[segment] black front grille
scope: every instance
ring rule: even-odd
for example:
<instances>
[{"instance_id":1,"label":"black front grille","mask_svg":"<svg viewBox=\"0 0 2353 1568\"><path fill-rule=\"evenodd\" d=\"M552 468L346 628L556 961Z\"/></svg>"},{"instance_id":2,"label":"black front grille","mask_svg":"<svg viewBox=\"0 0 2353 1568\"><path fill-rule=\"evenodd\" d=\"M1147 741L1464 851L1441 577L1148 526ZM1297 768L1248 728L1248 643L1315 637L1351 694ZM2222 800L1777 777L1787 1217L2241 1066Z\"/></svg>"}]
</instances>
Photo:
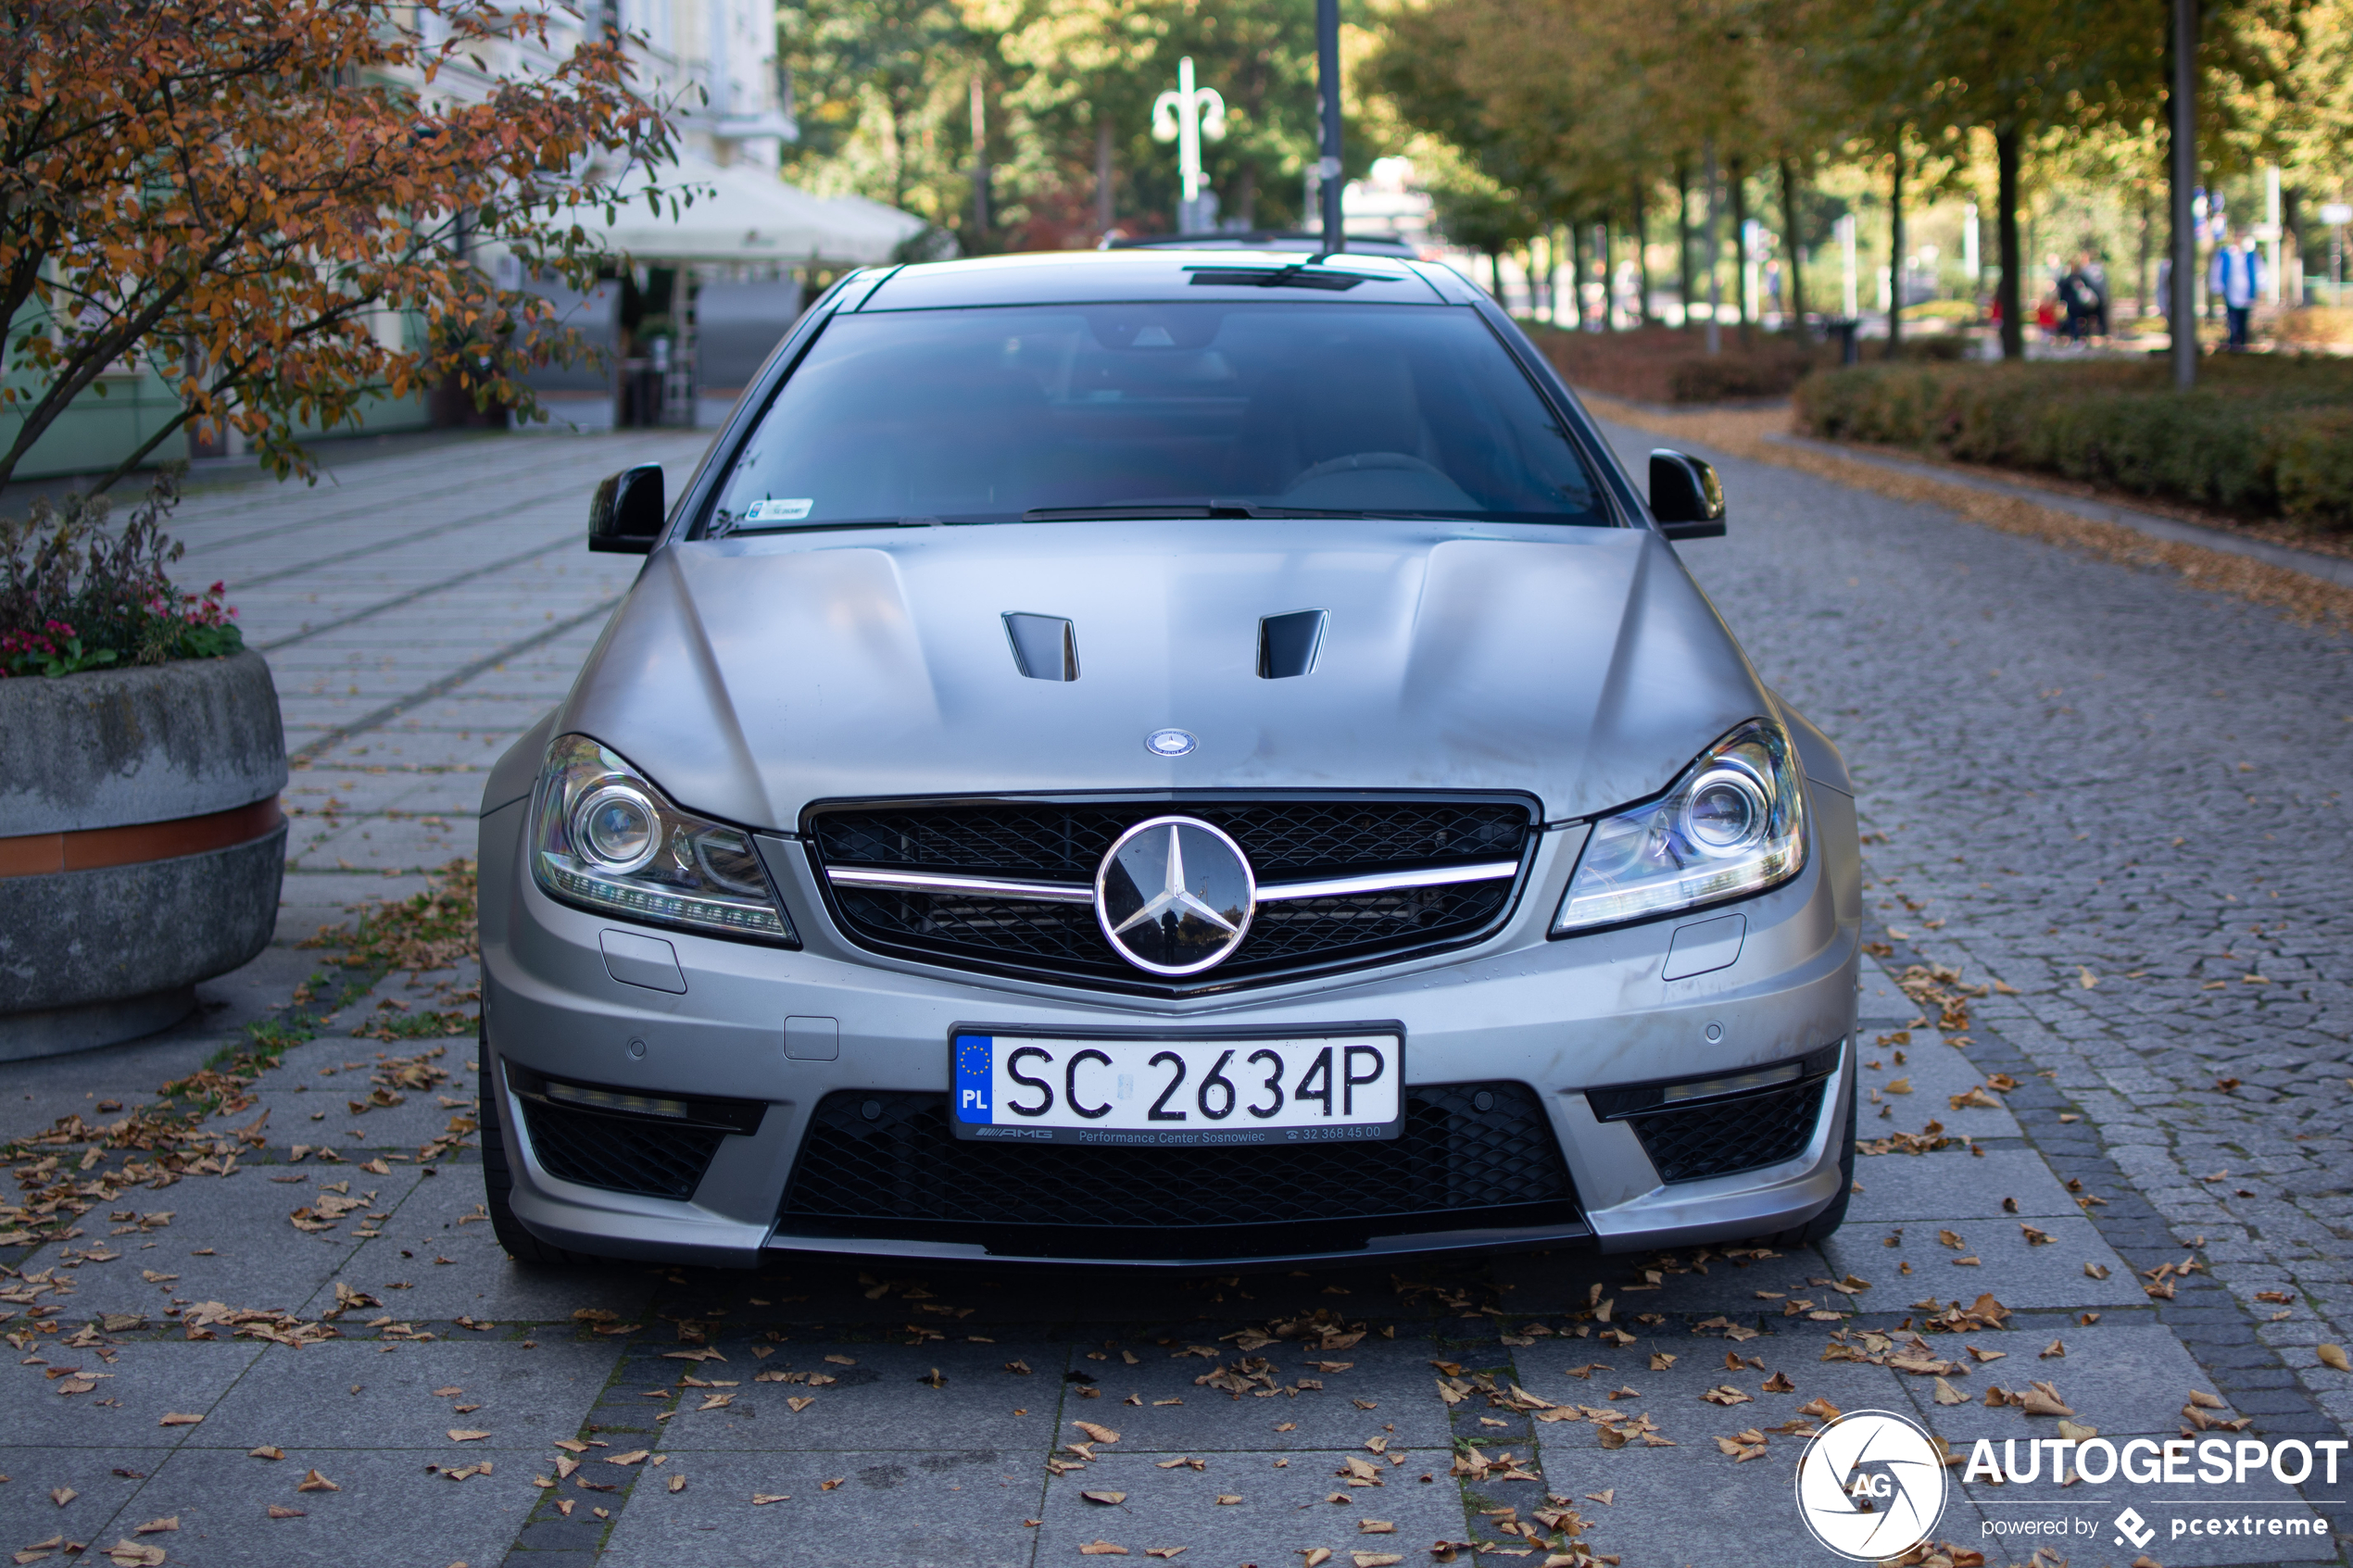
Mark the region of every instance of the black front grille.
<instances>
[{"instance_id":1,"label":"black front grille","mask_svg":"<svg viewBox=\"0 0 2353 1568\"><path fill-rule=\"evenodd\" d=\"M1416 1086L1407 1091L1403 1135L1387 1142L1170 1149L1007 1145L955 1139L944 1093L840 1091L828 1095L816 1109L779 1213L782 1231L885 1239L979 1240L999 1254L1088 1257L1222 1257L1352 1250L1374 1236L1516 1225L1579 1226L1572 1185L1547 1117L1534 1092L1516 1083Z\"/></svg>"},{"instance_id":2,"label":"black front grille","mask_svg":"<svg viewBox=\"0 0 2353 1568\"><path fill-rule=\"evenodd\" d=\"M1662 1182L1686 1182L1758 1168L1793 1158L1805 1149L1815 1130L1828 1078L1819 1078L1784 1089L1629 1118Z\"/></svg>"},{"instance_id":3,"label":"black front grille","mask_svg":"<svg viewBox=\"0 0 2353 1568\"><path fill-rule=\"evenodd\" d=\"M1530 834L1531 811L1516 799L1387 799L1273 801L1136 799L1108 802L996 802L984 805L826 809L812 815L810 833L824 865L973 874L1086 884L1122 830L1149 817L1180 812L1220 827L1243 848L1260 883L1522 858ZM1157 991L1195 989L1378 960L1473 939L1494 928L1510 907L1517 883L1499 880L1328 898L1262 902L1247 938L1231 959L1185 985L1158 981L1125 962L1102 937L1091 906L840 887L831 895L847 933L862 945L963 966L1062 977Z\"/></svg>"},{"instance_id":4,"label":"black front grille","mask_svg":"<svg viewBox=\"0 0 2353 1568\"><path fill-rule=\"evenodd\" d=\"M522 1110L532 1148L542 1169L560 1179L607 1190L677 1199L691 1198L725 1134L718 1129L681 1126L656 1118L606 1113L525 1098Z\"/></svg>"}]
</instances>

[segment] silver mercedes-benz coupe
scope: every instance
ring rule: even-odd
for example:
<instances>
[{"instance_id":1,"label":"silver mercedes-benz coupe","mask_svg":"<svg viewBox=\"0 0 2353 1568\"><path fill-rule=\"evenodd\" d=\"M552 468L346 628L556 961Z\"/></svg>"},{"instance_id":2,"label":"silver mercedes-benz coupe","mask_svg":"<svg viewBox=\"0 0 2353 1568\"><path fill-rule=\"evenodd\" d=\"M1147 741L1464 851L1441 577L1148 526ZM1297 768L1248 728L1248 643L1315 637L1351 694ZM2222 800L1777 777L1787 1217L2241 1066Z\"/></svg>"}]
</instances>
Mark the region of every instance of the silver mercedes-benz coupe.
<instances>
[{"instance_id":1,"label":"silver mercedes-benz coupe","mask_svg":"<svg viewBox=\"0 0 2353 1568\"><path fill-rule=\"evenodd\" d=\"M667 508L657 467L607 479L591 507L589 546L648 558L566 699L494 768L480 814L484 1171L490 1216L510 1252L752 1266L774 1251L1189 1265L1571 1244L1616 1250L1733 1238L1818 1239L1841 1222L1851 1185L1860 872L1851 787L1836 748L1762 684L1671 543L1723 533L1723 493L1705 463L1655 452L1644 497L1542 357L1481 293L1447 268L1380 257L1153 249L967 260L859 271L808 310Z\"/></svg>"}]
</instances>

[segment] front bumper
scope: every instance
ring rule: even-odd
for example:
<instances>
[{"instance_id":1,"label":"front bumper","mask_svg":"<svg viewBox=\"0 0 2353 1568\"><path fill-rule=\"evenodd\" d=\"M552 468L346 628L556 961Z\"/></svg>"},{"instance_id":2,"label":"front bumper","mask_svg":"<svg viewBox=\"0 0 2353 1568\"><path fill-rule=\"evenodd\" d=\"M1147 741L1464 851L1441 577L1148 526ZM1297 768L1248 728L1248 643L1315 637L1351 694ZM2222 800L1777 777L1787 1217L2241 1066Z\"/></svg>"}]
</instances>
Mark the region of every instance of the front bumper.
<instances>
[{"instance_id":1,"label":"front bumper","mask_svg":"<svg viewBox=\"0 0 2353 1568\"><path fill-rule=\"evenodd\" d=\"M1642 1082L1716 1079L1818 1052L1852 1036L1861 913L1852 800L1818 784L1810 788L1816 848L1801 875L1767 895L1698 914L1554 941L1544 935L1582 842L1581 829L1544 834L1519 902L1503 930L1475 947L1301 983L1176 1000L1104 995L987 977L876 955L846 943L830 924L807 857L789 840L761 841L804 948L789 951L662 930L679 962L683 993L621 983L609 971L599 939L623 923L554 902L533 884L522 853L523 802L496 809L481 821L481 925L488 1097L506 1133L516 1218L551 1245L601 1255L749 1268L773 1249L937 1258L1071 1260L1073 1253L995 1241L792 1227L778 1219L818 1105L835 1091L948 1094L950 1030L983 1020L1002 1032L1253 1030L1291 1035L1344 1022L1391 1021L1404 1031L1408 1085L1525 1084L1559 1142L1579 1217L1506 1226L1403 1225L1327 1248L1306 1242L1216 1258L1131 1241L1104 1261L1184 1266L1592 1242L1609 1251L1748 1237L1800 1225L1836 1198L1854 1052L1840 1050L1800 1151L1765 1166L1698 1179L1664 1182L1633 1122L1598 1114L1587 1090ZM758 1112L754 1132L722 1132L689 1197L618 1192L552 1175L529 1136L522 1096L538 1076L652 1097L750 1103ZM1729 912L1745 922L1735 962L1686 979L1661 978L1677 930Z\"/></svg>"}]
</instances>

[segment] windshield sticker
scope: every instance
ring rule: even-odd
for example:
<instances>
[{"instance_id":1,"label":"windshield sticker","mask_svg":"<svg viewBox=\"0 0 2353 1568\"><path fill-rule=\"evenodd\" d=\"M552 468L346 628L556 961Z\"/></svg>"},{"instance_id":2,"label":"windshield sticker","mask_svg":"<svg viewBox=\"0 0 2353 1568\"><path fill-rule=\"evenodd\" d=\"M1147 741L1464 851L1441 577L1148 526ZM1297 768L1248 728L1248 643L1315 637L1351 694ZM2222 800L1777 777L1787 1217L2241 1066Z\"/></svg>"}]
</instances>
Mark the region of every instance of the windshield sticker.
<instances>
[{"instance_id":1,"label":"windshield sticker","mask_svg":"<svg viewBox=\"0 0 2353 1568\"><path fill-rule=\"evenodd\" d=\"M793 521L807 519L813 507L813 498L795 498L791 499L765 499L750 503L743 518L746 522Z\"/></svg>"}]
</instances>

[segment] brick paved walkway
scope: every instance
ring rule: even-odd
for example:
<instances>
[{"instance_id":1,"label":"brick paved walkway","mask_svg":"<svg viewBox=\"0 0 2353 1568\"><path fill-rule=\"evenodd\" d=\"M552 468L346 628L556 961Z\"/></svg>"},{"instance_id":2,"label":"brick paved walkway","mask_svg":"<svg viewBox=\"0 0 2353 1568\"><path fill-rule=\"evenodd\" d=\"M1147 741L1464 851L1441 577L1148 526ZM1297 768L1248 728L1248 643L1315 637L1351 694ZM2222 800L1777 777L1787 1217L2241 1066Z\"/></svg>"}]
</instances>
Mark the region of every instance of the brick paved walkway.
<instances>
[{"instance_id":1,"label":"brick paved walkway","mask_svg":"<svg viewBox=\"0 0 2353 1568\"><path fill-rule=\"evenodd\" d=\"M2318 1365L2311 1346L2347 1337L2345 918L2329 899L2348 859L2337 798L2353 697L2343 646L2240 606L1777 470L1727 462L1735 532L1687 555L1765 672L1843 742L1863 786L1877 960L1864 997L1868 1136L1944 1123L1946 1148L1863 1158L1851 1223L1818 1254L1607 1259L1561 1253L1423 1267L1171 1277L1120 1272L792 1264L748 1276L636 1269L536 1273L507 1264L485 1232L472 1151L415 1155L472 1097L470 1064L395 1107L346 1113L397 1047L333 1035L296 1047L258 1087L272 1119L231 1175L120 1188L111 1157L83 1176L79 1236L1 1250L0 1313L22 1362L0 1392L0 1549L133 1537L183 1564L1075 1564L1087 1543L1183 1549L1180 1565L1428 1562L1432 1541L1482 1541L1489 1568L1547 1562L1516 1524L1581 1523L1581 1540L1628 1567L1822 1562L1789 1500L1809 1402L1903 1411L1951 1443L2057 1436L2057 1420L1985 1399L2045 1379L2102 1438L2174 1437L2194 1388L2249 1438L2343 1438L2353 1380ZM287 994L309 963L291 944L349 898L417 886L419 871L464 851L478 769L560 690L634 565L578 544L588 482L632 460L692 463L689 437L492 439L349 468L338 491L254 490L201 497L182 513L193 578L224 575L276 670L301 771L283 946L208 993L216 1009L166 1040L8 1072L0 1132L25 1133L109 1096L144 1097ZM2133 1562L2112 1521L2127 1504L2150 1522L2159 1564L2345 1561L2345 1539L2260 1533L2320 1512L2353 1530L2339 1484L1999 1486L1955 1480L1937 1537L2022 1563L2044 1538L1990 1531L2063 1519L2054 1551L2075 1566ZM1958 1050L1893 976L1918 963L1987 985ZM326 1319L339 1335L297 1346L187 1322L204 1301ZM1903 1370L1908 1336L1984 1293L2008 1315L1922 1339L1942 1373ZM313 1232L289 1223L346 1182L365 1206ZM342 1163L289 1162L294 1141L339 1145ZM2151 1298L2141 1271L2208 1264ZM2242 1529L2172 1537L2228 1509ZM1950 1106L1997 1073L2017 1087Z\"/></svg>"}]
</instances>

